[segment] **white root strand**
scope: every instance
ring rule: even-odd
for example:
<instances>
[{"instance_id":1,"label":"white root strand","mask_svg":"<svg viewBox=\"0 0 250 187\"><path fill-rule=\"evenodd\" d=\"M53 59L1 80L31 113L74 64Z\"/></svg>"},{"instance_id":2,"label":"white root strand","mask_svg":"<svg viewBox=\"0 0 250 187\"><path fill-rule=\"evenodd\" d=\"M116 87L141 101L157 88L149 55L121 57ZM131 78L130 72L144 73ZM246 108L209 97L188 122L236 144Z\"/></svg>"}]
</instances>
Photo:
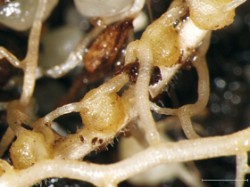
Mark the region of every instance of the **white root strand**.
<instances>
[{"instance_id":1,"label":"white root strand","mask_svg":"<svg viewBox=\"0 0 250 187\"><path fill-rule=\"evenodd\" d=\"M148 89L152 67L153 58L150 50L150 46L145 42L140 42L138 48L138 58L140 62L140 66L137 81L135 87L136 106L140 120L139 121L140 127L144 130L145 136L147 140L150 145L156 144L160 142L160 136L153 118L152 114L150 110L150 105Z\"/></svg>"},{"instance_id":2,"label":"white root strand","mask_svg":"<svg viewBox=\"0 0 250 187\"><path fill-rule=\"evenodd\" d=\"M79 102L75 103L71 103L57 108L48 114L44 117L39 119L34 123L34 127L35 129L44 125L51 126L53 121L54 120L62 115L74 112L79 112L81 110L81 106Z\"/></svg>"},{"instance_id":3,"label":"white root strand","mask_svg":"<svg viewBox=\"0 0 250 187\"><path fill-rule=\"evenodd\" d=\"M28 49L28 53L24 60L22 62L22 67L24 70L24 75L23 86L22 90L21 99L20 99L22 103L27 104L30 100L33 94L34 88L35 88L36 74L36 69L38 61L39 44L40 34L42 26L42 23L39 21L35 21L33 24L30 35L29 40Z\"/></svg>"},{"instance_id":4,"label":"white root strand","mask_svg":"<svg viewBox=\"0 0 250 187\"><path fill-rule=\"evenodd\" d=\"M103 26L98 26L100 27L97 27L83 38L76 47L74 51L71 52L65 62L59 65L57 65L45 71L44 74L50 77L54 78L58 78L63 76L71 70L80 65L83 64L83 58L87 47L90 43L104 28ZM39 70L39 72L38 76L40 76L43 74L42 70Z\"/></svg>"},{"instance_id":5,"label":"white root strand","mask_svg":"<svg viewBox=\"0 0 250 187\"><path fill-rule=\"evenodd\" d=\"M193 139L200 138L200 137L195 131L193 127L192 121L191 120L191 116L187 114L184 112L182 113L181 111L178 115L182 128L185 134L188 139Z\"/></svg>"},{"instance_id":6,"label":"white root strand","mask_svg":"<svg viewBox=\"0 0 250 187\"><path fill-rule=\"evenodd\" d=\"M19 60L9 51L5 48L0 46L0 59L5 58L11 63L14 67L21 68L21 64Z\"/></svg>"},{"instance_id":7,"label":"white root strand","mask_svg":"<svg viewBox=\"0 0 250 187\"><path fill-rule=\"evenodd\" d=\"M206 107L209 97L210 88L209 87L209 76L205 58L203 57L198 57L198 61L194 63L194 65L197 71L198 77L198 98L197 102L193 104L185 105L184 106L177 109L177 114L181 122L182 127L185 134L188 138L198 138L200 137L195 131L192 124L191 117L192 116L199 113L200 112Z\"/></svg>"},{"instance_id":8,"label":"white root strand","mask_svg":"<svg viewBox=\"0 0 250 187\"><path fill-rule=\"evenodd\" d=\"M0 186L6 187L10 187L14 186L19 187L29 186L43 179L53 177L62 177L76 179L93 183L98 186L105 186L107 181L111 184L116 184L141 172L160 164L176 162L182 162L225 156L235 155L241 152L249 151L250 147L250 141L248 137L250 136L250 130L249 128L230 135L191 140L186 140L175 143L166 143L151 147L151 146L145 150L127 159L114 164L105 165L101 165L75 161L63 160L47 160L39 162L27 169L9 173L5 173L0 179Z\"/></svg>"},{"instance_id":9,"label":"white root strand","mask_svg":"<svg viewBox=\"0 0 250 187\"><path fill-rule=\"evenodd\" d=\"M248 159L248 157L247 152L243 152L236 155L236 174L235 183L235 187L242 187L244 183L244 179L246 172L247 174L248 167L248 163L247 165Z\"/></svg>"},{"instance_id":10,"label":"white root strand","mask_svg":"<svg viewBox=\"0 0 250 187\"><path fill-rule=\"evenodd\" d=\"M38 63L39 48L40 38L42 26L42 18L45 12L46 8L47 0L39 0L39 2L36 15L35 14L35 19L30 32L28 43L28 52L25 58L22 62L22 67L24 71L24 78L22 92L21 97L20 99L22 103L27 104L28 104L33 94L35 86L36 76L36 70Z\"/></svg>"},{"instance_id":11,"label":"white root strand","mask_svg":"<svg viewBox=\"0 0 250 187\"><path fill-rule=\"evenodd\" d=\"M193 115L198 113L202 111L206 106L208 102L210 90L209 78L209 74L207 64L204 56L199 58L201 59L194 63L194 65L197 71L198 77L198 99L196 103L190 106L190 115Z\"/></svg>"}]
</instances>

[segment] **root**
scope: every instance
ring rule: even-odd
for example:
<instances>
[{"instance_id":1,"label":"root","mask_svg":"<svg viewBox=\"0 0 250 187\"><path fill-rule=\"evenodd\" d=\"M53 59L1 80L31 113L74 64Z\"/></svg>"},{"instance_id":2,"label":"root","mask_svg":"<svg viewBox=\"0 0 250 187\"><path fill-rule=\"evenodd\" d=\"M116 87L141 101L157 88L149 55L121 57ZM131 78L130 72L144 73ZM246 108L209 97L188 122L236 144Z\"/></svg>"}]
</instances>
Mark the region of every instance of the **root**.
<instances>
[{"instance_id":1,"label":"root","mask_svg":"<svg viewBox=\"0 0 250 187\"><path fill-rule=\"evenodd\" d=\"M145 136L149 144L153 145L159 143L160 139L159 133L158 132L151 112L150 109L149 97L148 88L152 66L151 64L153 59L152 60L152 55L150 51L149 50L149 46L145 43L140 43L138 47L138 58L140 62L142 62L140 67L136 85L135 90L136 105L137 109L140 119L139 123L142 129L144 130Z\"/></svg>"},{"instance_id":2,"label":"root","mask_svg":"<svg viewBox=\"0 0 250 187\"><path fill-rule=\"evenodd\" d=\"M8 187L13 186L25 186L34 184L45 178L58 177L62 177L86 181L98 186L105 186L107 180L111 184L115 185L141 172L149 169L160 164L176 162L182 162L225 156L236 155L239 150L245 152L250 150L250 143L248 139L250 135L250 130L249 128L230 135L192 140L186 140L173 143L166 143L155 146L151 146L143 151L129 158L114 164L104 165L100 165L76 161L62 160L45 160L35 164L27 169L13 172L6 172L0 179L0 185Z\"/></svg>"}]
</instances>

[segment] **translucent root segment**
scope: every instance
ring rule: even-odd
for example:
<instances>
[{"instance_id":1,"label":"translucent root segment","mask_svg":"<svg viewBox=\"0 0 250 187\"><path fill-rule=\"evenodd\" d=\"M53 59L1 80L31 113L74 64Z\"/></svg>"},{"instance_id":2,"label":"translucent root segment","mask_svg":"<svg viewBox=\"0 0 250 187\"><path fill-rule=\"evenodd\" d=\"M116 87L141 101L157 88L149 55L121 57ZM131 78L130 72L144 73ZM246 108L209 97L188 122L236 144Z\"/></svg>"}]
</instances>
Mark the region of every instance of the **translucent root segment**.
<instances>
[{"instance_id":1,"label":"translucent root segment","mask_svg":"<svg viewBox=\"0 0 250 187\"><path fill-rule=\"evenodd\" d=\"M132 6L128 11L120 13L120 14L109 17L105 17L103 18L104 22L104 23L109 24L113 23L117 21L122 20L126 18L135 18L139 13L141 11L145 4L145 0L134 0L134 4Z\"/></svg>"},{"instance_id":2,"label":"translucent root segment","mask_svg":"<svg viewBox=\"0 0 250 187\"><path fill-rule=\"evenodd\" d=\"M245 2L247 1L245 0L231 0L233 1L225 5L223 9L225 12L233 10L238 7Z\"/></svg>"}]
</instances>

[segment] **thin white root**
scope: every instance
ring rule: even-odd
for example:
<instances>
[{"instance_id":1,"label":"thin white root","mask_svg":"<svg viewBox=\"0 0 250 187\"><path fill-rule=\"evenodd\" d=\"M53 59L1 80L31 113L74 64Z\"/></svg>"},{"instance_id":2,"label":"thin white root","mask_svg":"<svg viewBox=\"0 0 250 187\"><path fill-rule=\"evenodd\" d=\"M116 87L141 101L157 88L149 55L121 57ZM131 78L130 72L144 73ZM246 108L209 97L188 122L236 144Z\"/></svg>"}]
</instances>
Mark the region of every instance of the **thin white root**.
<instances>
[{"instance_id":1,"label":"thin white root","mask_svg":"<svg viewBox=\"0 0 250 187\"><path fill-rule=\"evenodd\" d=\"M127 75L127 74L122 73L118 75L109 80L105 83L98 87L98 91L94 93L95 97L97 97L102 94L105 94L113 92L117 92L123 87L124 87L129 80L128 76Z\"/></svg>"},{"instance_id":2,"label":"thin white root","mask_svg":"<svg viewBox=\"0 0 250 187\"><path fill-rule=\"evenodd\" d=\"M0 46L0 59L5 58L11 63L14 67L21 68L21 64L19 60L9 51L5 48Z\"/></svg>"},{"instance_id":3,"label":"thin white root","mask_svg":"<svg viewBox=\"0 0 250 187\"><path fill-rule=\"evenodd\" d=\"M46 70L44 73L42 70L39 70L39 75L37 76L41 76L44 74L50 77L54 78L58 78L63 76L74 68L83 64L83 58L86 51L87 46L89 45L92 40L97 37L99 33L101 33L104 28L104 26L101 26L97 27L83 38L76 47L75 50L70 53L67 59L64 63L61 64Z\"/></svg>"},{"instance_id":4,"label":"thin white root","mask_svg":"<svg viewBox=\"0 0 250 187\"><path fill-rule=\"evenodd\" d=\"M209 97L210 88L209 83L209 75L207 66L206 61L204 57L198 57L197 61L194 63L194 67L196 68L198 76L198 97L197 101L193 104L187 104L175 110L179 111L176 113L180 113L181 111L192 116L199 113L200 112L206 107Z\"/></svg>"},{"instance_id":5,"label":"thin white root","mask_svg":"<svg viewBox=\"0 0 250 187\"><path fill-rule=\"evenodd\" d=\"M184 132L188 139L193 139L200 138L200 137L195 131L193 127L193 126L190 115L189 115L184 112L183 113L181 112L179 113L178 114L178 115L180 122L182 126L182 128Z\"/></svg>"},{"instance_id":6,"label":"thin white root","mask_svg":"<svg viewBox=\"0 0 250 187\"><path fill-rule=\"evenodd\" d=\"M47 126L51 126L53 121L54 120L59 117L66 114L74 112L79 112L81 109L82 108L80 103L78 102L76 103L71 103L57 108L42 118L38 119L33 125L35 129L39 127L41 127L45 125Z\"/></svg>"},{"instance_id":7,"label":"thin white root","mask_svg":"<svg viewBox=\"0 0 250 187\"><path fill-rule=\"evenodd\" d=\"M160 107L154 103L151 102L151 109L156 112L160 114L167 115L177 115L178 111L177 109L168 108L164 108Z\"/></svg>"},{"instance_id":8,"label":"thin white root","mask_svg":"<svg viewBox=\"0 0 250 187\"><path fill-rule=\"evenodd\" d=\"M41 30L42 26L42 18L45 12L45 11L47 0L43 1L44 0L39 0L39 2L36 15L35 14L35 19L30 32L28 46L28 52L25 58L22 62L22 67L24 70L24 78L22 92L21 97L20 99L23 104L28 104L33 94L35 85L36 77L36 70L38 62L39 47Z\"/></svg>"},{"instance_id":9,"label":"thin white root","mask_svg":"<svg viewBox=\"0 0 250 187\"><path fill-rule=\"evenodd\" d=\"M21 97L20 99L23 104L27 104L30 100L33 94L34 89L35 85L36 77L36 69L38 61L38 54L39 48L40 34L42 26L42 23L39 21L35 21L33 24L30 35L29 39L28 48L28 52L25 58L22 62L22 66L24 70L24 76L22 92Z\"/></svg>"},{"instance_id":10,"label":"thin white root","mask_svg":"<svg viewBox=\"0 0 250 187\"><path fill-rule=\"evenodd\" d=\"M206 107L209 97L210 89L209 78L209 74L207 65L205 57L197 57L199 58L194 64L195 67L198 75L198 99L196 103L192 105L191 104L190 110L191 108L190 114L192 115L196 114L200 112Z\"/></svg>"}]
</instances>

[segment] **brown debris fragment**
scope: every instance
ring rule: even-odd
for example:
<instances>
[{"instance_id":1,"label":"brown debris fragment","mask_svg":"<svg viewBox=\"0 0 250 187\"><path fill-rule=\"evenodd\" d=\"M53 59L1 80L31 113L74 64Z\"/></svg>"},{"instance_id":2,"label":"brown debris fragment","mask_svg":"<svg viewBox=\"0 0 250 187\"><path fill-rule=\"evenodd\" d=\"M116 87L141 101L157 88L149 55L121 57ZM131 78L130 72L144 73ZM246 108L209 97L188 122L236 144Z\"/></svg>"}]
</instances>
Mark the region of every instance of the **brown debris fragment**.
<instances>
[{"instance_id":1,"label":"brown debris fragment","mask_svg":"<svg viewBox=\"0 0 250 187\"><path fill-rule=\"evenodd\" d=\"M157 66L156 65L153 69L150 81L150 85L154 85L155 84L160 80L162 80L161 71L160 73L160 68Z\"/></svg>"},{"instance_id":2,"label":"brown debris fragment","mask_svg":"<svg viewBox=\"0 0 250 187\"><path fill-rule=\"evenodd\" d=\"M132 29L133 28L132 24L132 20L127 20L125 21L116 23L107 27L92 43L89 48L84 58L84 63L86 70L90 72L94 72L98 69L104 68L114 63L115 61L119 56L122 48L127 39L129 33Z\"/></svg>"},{"instance_id":3,"label":"brown debris fragment","mask_svg":"<svg viewBox=\"0 0 250 187\"><path fill-rule=\"evenodd\" d=\"M130 63L126 65L115 73L115 75L125 72L123 73L127 73L131 82L135 83L137 79L139 68L139 62L133 62L135 63Z\"/></svg>"},{"instance_id":4,"label":"brown debris fragment","mask_svg":"<svg viewBox=\"0 0 250 187\"><path fill-rule=\"evenodd\" d=\"M81 134L79 137L81 142L84 143L84 138Z\"/></svg>"},{"instance_id":5,"label":"brown debris fragment","mask_svg":"<svg viewBox=\"0 0 250 187\"><path fill-rule=\"evenodd\" d=\"M91 142L93 146L94 145L97 143L98 139L97 137L94 137Z\"/></svg>"}]
</instances>

